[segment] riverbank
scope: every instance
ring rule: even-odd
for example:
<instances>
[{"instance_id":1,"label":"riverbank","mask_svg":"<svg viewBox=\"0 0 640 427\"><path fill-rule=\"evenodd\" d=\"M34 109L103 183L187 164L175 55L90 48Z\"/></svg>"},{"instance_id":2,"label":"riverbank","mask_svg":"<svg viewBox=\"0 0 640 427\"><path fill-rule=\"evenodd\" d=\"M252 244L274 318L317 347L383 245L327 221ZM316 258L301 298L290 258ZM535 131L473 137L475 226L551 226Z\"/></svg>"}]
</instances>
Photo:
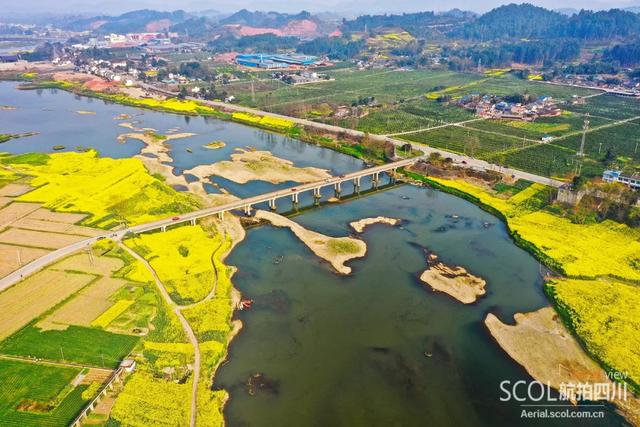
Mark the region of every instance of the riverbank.
<instances>
[{"instance_id":1,"label":"riverbank","mask_svg":"<svg viewBox=\"0 0 640 427\"><path fill-rule=\"evenodd\" d=\"M615 385L605 371L587 355L578 342L566 328L552 307L546 307L537 311L528 313L518 313L514 315L515 325L504 324L494 315L489 313L485 320L485 325L501 348L518 363L537 381L565 394L562 399L575 404L584 400L595 401L604 401L615 404L619 410L632 425L640 425L640 401L629 392L623 394L622 389ZM592 386L583 390L570 385L589 384ZM598 393L597 385L602 390L622 390L618 394L602 391Z\"/></svg>"},{"instance_id":2,"label":"riverbank","mask_svg":"<svg viewBox=\"0 0 640 427\"><path fill-rule=\"evenodd\" d=\"M285 118L273 117L240 111L228 112L223 111L225 106L213 106L190 99L183 99L146 96L142 98L134 98L130 94L101 92L91 85L87 86L84 78L78 81L60 80L52 80L46 75L41 75L36 79L22 79L23 83L19 88L24 90L41 89L58 89L81 95L137 108L183 115L213 117L227 121L231 121L258 128L317 145L360 159L369 163L383 163L388 160L379 144L386 145L383 141L363 138L358 132L348 132L346 128L343 132L325 131L298 124ZM408 156L416 156L422 153L414 149Z\"/></svg>"}]
</instances>

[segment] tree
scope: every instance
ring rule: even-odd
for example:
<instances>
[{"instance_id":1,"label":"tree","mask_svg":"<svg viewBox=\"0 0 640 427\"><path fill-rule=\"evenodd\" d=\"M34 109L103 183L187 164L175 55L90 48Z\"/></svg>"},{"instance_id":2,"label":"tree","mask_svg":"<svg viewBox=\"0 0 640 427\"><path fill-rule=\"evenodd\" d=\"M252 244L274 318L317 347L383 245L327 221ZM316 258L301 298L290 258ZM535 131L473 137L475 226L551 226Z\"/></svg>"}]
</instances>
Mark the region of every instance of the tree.
<instances>
[{"instance_id":1,"label":"tree","mask_svg":"<svg viewBox=\"0 0 640 427\"><path fill-rule=\"evenodd\" d=\"M475 157L475 154L477 149L480 145L480 143L479 139L477 135L467 135L465 139L465 150L467 154L471 157Z\"/></svg>"}]
</instances>

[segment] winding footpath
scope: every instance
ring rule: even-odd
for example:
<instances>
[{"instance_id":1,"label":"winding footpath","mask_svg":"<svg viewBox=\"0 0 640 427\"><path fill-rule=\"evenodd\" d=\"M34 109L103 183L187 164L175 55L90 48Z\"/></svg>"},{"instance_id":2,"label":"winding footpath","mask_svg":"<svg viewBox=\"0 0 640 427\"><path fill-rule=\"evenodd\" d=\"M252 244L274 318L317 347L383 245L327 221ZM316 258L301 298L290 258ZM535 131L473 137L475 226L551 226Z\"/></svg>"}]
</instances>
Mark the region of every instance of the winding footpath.
<instances>
[{"instance_id":1,"label":"winding footpath","mask_svg":"<svg viewBox=\"0 0 640 427\"><path fill-rule=\"evenodd\" d=\"M201 357L198 340L192 328L184 316L181 311L182 307L176 304L172 299L156 272L146 259L145 259L132 249L120 242L119 246L139 261L142 262L152 275L161 294L166 303L171 307L180 321L185 332L194 348L194 360L193 379L192 394L190 416L190 427L195 427L196 423L197 405L197 399L198 385L200 377Z\"/></svg>"}]
</instances>

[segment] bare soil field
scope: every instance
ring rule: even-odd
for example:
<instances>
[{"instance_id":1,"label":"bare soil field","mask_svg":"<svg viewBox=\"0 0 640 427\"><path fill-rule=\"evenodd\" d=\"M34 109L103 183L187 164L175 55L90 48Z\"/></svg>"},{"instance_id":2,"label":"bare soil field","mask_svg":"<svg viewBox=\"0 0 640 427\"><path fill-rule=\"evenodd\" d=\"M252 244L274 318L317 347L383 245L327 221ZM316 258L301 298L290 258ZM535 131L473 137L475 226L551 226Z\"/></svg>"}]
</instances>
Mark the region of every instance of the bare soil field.
<instances>
[{"instance_id":1,"label":"bare soil field","mask_svg":"<svg viewBox=\"0 0 640 427\"><path fill-rule=\"evenodd\" d=\"M44 249L24 247L12 245L8 245L0 244L0 277L3 277L8 274L17 269L22 265L47 254L49 251Z\"/></svg>"},{"instance_id":2,"label":"bare soil field","mask_svg":"<svg viewBox=\"0 0 640 427\"><path fill-rule=\"evenodd\" d=\"M0 196L0 206L7 205L0 208L0 228L6 228L0 235L0 277L3 277L23 265L47 253L49 249L56 249L82 239L100 234L100 230L82 226L76 224L87 216L85 214L71 213L59 213L43 208L37 203L14 202L13 196L19 196L33 187L16 184L8 184L0 189L8 195Z\"/></svg>"},{"instance_id":3,"label":"bare soil field","mask_svg":"<svg viewBox=\"0 0 640 427\"><path fill-rule=\"evenodd\" d=\"M90 327L92 321L109 308L113 303L108 298L121 287L127 283L126 281L114 278L105 277L98 279L95 283L80 291L77 296L37 324L38 327L44 330L63 330L72 325Z\"/></svg>"},{"instance_id":4,"label":"bare soil field","mask_svg":"<svg viewBox=\"0 0 640 427\"><path fill-rule=\"evenodd\" d=\"M11 287L0 294L0 341L20 329L35 318L70 296L94 280L96 276L85 274L71 273L53 270L44 270Z\"/></svg>"},{"instance_id":5,"label":"bare soil field","mask_svg":"<svg viewBox=\"0 0 640 427\"><path fill-rule=\"evenodd\" d=\"M0 243L19 245L27 245L31 247L50 249L57 249L71 244L84 239L84 236L80 236L57 233L55 233L11 228L0 234Z\"/></svg>"},{"instance_id":6,"label":"bare soil field","mask_svg":"<svg viewBox=\"0 0 640 427\"><path fill-rule=\"evenodd\" d=\"M99 230L67 223L33 219L29 217L22 218L12 224L12 227L29 230L59 233L90 237L95 236L105 232Z\"/></svg>"},{"instance_id":7,"label":"bare soil field","mask_svg":"<svg viewBox=\"0 0 640 427\"><path fill-rule=\"evenodd\" d=\"M85 384L89 385L94 382L103 383L108 379L112 372L111 370L105 369L100 369L90 368L86 374L85 374L79 384Z\"/></svg>"},{"instance_id":8,"label":"bare soil field","mask_svg":"<svg viewBox=\"0 0 640 427\"><path fill-rule=\"evenodd\" d=\"M5 227L9 225L13 222L23 217L24 217L40 208L40 205L36 203L14 202L0 210L0 227Z\"/></svg>"},{"instance_id":9,"label":"bare soil field","mask_svg":"<svg viewBox=\"0 0 640 427\"><path fill-rule=\"evenodd\" d=\"M32 190L32 187L26 184L10 183L0 188L0 196L16 197Z\"/></svg>"},{"instance_id":10,"label":"bare soil field","mask_svg":"<svg viewBox=\"0 0 640 427\"><path fill-rule=\"evenodd\" d=\"M49 210L45 208L41 208L36 211L28 215L32 219L42 220L72 224L78 223L86 217L86 214L66 213L56 212Z\"/></svg>"},{"instance_id":11,"label":"bare soil field","mask_svg":"<svg viewBox=\"0 0 640 427\"><path fill-rule=\"evenodd\" d=\"M123 266L122 260L110 257L90 257L86 254L78 254L64 260L51 268L60 271L78 271L93 275L102 275L102 277L86 288L81 290L75 297L36 325L40 328L46 330L56 329L61 330L66 329L69 325L84 326L91 326L91 322L106 310L114 303L109 299L116 291L126 284L127 280L109 277Z\"/></svg>"},{"instance_id":12,"label":"bare soil field","mask_svg":"<svg viewBox=\"0 0 640 427\"><path fill-rule=\"evenodd\" d=\"M13 201L13 198L4 196L0 196L0 207L3 207L7 205Z\"/></svg>"}]
</instances>

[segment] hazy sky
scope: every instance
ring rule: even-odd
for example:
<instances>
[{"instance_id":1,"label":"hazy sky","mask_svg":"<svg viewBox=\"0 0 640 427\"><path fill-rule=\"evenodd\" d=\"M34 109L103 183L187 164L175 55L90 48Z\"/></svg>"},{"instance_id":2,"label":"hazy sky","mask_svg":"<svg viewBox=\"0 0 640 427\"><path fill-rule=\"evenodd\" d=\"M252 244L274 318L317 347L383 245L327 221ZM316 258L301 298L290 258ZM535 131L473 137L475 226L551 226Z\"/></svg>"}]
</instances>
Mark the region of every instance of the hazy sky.
<instances>
[{"instance_id":1,"label":"hazy sky","mask_svg":"<svg viewBox=\"0 0 640 427\"><path fill-rule=\"evenodd\" d=\"M305 9L313 12L326 11L361 13L373 13L390 12L395 13L430 10L447 10L456 7L462 9L482 12L511 1L489 0L450 0L445 2L430 0L362 0L350 1L328 0L300 0L294 1L280 0L169 0L7 0L0 0L0 11L26 13L30 12L81 13L91 12L113 14L143 8L149 8L159 10L199 10L212 9L227 12L245 8L252 10L273 10L285 12L295 12ZM549 8L604 9L620 7L640 6L640 0L530 0L531 3Z\"/></svg>"}]
</instances>

